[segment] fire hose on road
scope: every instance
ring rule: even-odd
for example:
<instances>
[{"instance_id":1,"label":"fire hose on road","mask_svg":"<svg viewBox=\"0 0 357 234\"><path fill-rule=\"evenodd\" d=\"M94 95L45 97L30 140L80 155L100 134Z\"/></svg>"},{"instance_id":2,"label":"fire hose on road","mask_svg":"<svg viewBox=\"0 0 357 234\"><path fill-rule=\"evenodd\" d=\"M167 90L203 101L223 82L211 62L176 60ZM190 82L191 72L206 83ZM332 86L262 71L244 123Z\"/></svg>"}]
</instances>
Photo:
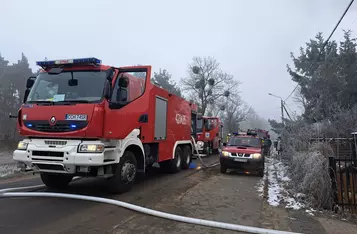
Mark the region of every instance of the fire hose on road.
<instances>
[{"instance_id":1,"label":"fire hose on road","mask_svg":"<svg viewBox=\"0 0 357 234\"><path fill-rule=\"evenodd\" d=\"M121 207L145 214L162 218L170 220L203 226L236 231L244 232L248 233L265 234L295 234L291 232L282 231L260 228L220 222L188 217L167 213L160 211L155 210L112 199L91 196L71 194L60 193L46 192L17 192L15 191L32 190L36 190L46 188L46 185L37 185L35 186L22 187L14 188L9 188L0 190L0 198L21 197L47 197L62 198L82 200L96 202L98 202ZM195 149L203 167L208 168L214 167L220 163L216 163L212 165L208 165L204 164L195 146ZM72 181L80 179L79 177L75 177ZM193 144L196 144L195 140Z\"/></svg>"},{"instance_id":2,"label":"fire hose on road","mask_svg":"<svg viewBox=\"0 0 357 234\"><path fill-rule=\"evenodd\" d=\"M212 168L220 164L218 163L220 162L210 165L206 165L203 161L199 152L197 148L197 144L194 138L194 137L191 136L191 138L194 144L194 152L196 152L196 154L201 163L201 165L205 168Z\"/></svg>"},{"instance_id":3,"label":"fire hose on road","mask_svg":"<svg viewBox=\"0 0 357 234\"><path fill-rule=\"evenodd\" d=\"M104 198L83 195L67 194L62 193L40 192L13 192L15 191L33 189L40 189L45 188L45 185L38 185L36 186L22 187L16 188L12 188L4 189L0 190L0 198L17 197L47 197L62 198L82 200L88 201L99 202L117 206L143 213L149 215L176 221L193 224L210 227L243 232L249 233L266 234L294 234L291 232L279 231L240 225L227 223L213 221L201 219L182 216L172 214L154 210L147 208L116 200Z\"/></svg>"}]
</instances>

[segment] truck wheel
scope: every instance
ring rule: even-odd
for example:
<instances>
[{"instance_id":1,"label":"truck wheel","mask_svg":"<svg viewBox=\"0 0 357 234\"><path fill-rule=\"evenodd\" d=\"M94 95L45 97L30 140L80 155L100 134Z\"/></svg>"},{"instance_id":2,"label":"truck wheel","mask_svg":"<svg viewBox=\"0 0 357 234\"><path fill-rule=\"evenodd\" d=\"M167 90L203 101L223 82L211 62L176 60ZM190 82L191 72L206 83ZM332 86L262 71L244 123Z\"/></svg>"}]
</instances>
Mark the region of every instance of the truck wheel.
<instances>
[{"instance_id":1,"label":"truck wheel","mask_svg":"<svg viewBox=\"0 0 357 234\"><path fill-rule=\"evenodd\" d=\"M221 165L220 168L221 173L224 174L227 172L227 167L223 165Z\"/></svg>"},{"instance_id":2,"label":"truck wheel","mask_svg":"<svg viewBox=\"0 0 357 234\"><path fill-rule=\"evenodd\" d=\"M109 178L108 181L108 188L109 192L118 194L119 193L123 193L129 191L132 187L135 181L137 174L137 161L133 152L129 151L125 151L119 162L116 166L116 170L113 177Z\"/></svg>"},{"instance_id":3,"label":"truck wheel","mask_svg":"<svg viewBox=\"0 0 357 234\"><path fill-rule=\"evenodd\" d=\"M192 155L191 148L187 145L183 147L183 154L182 169L188 169L192 160Z\"/></svg>"},{"instance_id":4,"label":"truck wheel","mask_svg":"<svg viewBox=\"0 0 357 234\"><path fill-rule=\"evenodd\" d=\"M182 150L178 145L175 150L174 158L170 160L165 161L160 163L160 168L161 166L164 170L165 171L171 173L176 173L180 172L182 163Z\"/></svg>"},{"instance_id":5,"label":"truck wheel","mask_svg":"<svg viewBox=\"0 0 357 234\"><path fill-rule=\"evenodd\" d=\"M61 174L42 173L40 174L42 182L48 187L50 188L59 189L66 188L73 178L73 176Z\"/></svg>"}]
</instances>

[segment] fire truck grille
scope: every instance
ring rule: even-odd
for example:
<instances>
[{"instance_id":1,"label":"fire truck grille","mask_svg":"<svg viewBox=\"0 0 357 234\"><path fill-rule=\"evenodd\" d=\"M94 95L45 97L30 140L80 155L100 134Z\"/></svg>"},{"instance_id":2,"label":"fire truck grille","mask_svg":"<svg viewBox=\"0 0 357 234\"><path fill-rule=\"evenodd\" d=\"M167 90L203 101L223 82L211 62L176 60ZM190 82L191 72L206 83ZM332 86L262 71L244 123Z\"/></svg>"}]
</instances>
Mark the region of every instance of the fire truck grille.
<instances>
[{"instance_id":1,"label":"fire truck grille","mask_svg":"<svg viewBox=\"0 0 357 234\"><path fill-rule=\"evenodd\" d=\"M56 124L52 125L47 121L41 121L43 120L39 121L24 121L24 125L28 128L32 130L43 132L67 132L76 131L82 129L86 127L88 123L87 121L57 121Z\"/></svg>"},{"instance_id":2,"label":"fire truck grille","mask_svg":"<svg viewBox=\"0 0 357 234\"><path fill-rule=\"evenodd\" d=\"M43 164L35 163L37 164L33 164L39 167L39 169L44 170L49 170L60 171L64 171L64 169L62 165L57 165Z\"/></svg>"},{"instance_id":3,"label":"fire truck grille","mask_svg":"<svg viewBox=\"0 0 357 234\"><path fill-rule=\"evenodd\" d=\"M47 151L32 151L32 155L31 159L34 161L49 162L63 162L64 153L63 152Z\"/></svg>"},{"instance_id":4,"label":"fire truck grille","mask_svg":"<svg viewBox=\"0 0 357 234\"><path fill-rule=\"evenodd\" d=\"M64 153L62 152L45 151L32 151L32 155L34 156L38 156L53 157L63 157L64 155Z\"/></svg>"}]
</instances>

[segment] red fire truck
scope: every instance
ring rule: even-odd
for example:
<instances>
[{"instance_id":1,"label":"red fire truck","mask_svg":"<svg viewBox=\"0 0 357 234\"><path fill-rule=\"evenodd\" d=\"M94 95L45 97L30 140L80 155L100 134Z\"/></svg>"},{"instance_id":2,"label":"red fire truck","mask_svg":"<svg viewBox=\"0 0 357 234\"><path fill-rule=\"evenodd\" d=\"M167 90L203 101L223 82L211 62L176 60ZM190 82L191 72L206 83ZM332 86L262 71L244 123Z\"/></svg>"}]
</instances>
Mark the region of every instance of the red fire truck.
<instances>
[{"instance_id":1,"label":"red fire truck","mask_svg":"<svg viewBox=\"0 0 357 234\"><path fill-rule=\"evenodd\" d=\"M101 60L94 58L74 59L36 62L43 69L37 77L30 77L27 81L24 101L18 113L17 126L20 133L24 138L19 144L13 155L14 160L22 162L35 171L39 172L45 185L55 188L62 188L68 185L74 176L84 176L105 177L110 192L121 193L131 189L138 172L145 172L146 167L158 162L162 168L172 173L176 173L183 169L189 168L193 152L192 136L196 134L195 130L197 115L197 106L151 83L150 79L151 71L151 66L112 67L101 64Z\"/></svg>"},{"instance_id":2,"label":"red fire truck","mask_svg":"<svg viewBox=\"0 0 357 234\"><path fill-rule=\"evenodd\" d=\"M219 149L221 145L223 133L223 125L219 118L217 117L211 117L203 116L203 117L197 119L197 149L199 153L205 155L209 155L213 153L217 154L219 153Z\"/></svg>"}]
</instances>

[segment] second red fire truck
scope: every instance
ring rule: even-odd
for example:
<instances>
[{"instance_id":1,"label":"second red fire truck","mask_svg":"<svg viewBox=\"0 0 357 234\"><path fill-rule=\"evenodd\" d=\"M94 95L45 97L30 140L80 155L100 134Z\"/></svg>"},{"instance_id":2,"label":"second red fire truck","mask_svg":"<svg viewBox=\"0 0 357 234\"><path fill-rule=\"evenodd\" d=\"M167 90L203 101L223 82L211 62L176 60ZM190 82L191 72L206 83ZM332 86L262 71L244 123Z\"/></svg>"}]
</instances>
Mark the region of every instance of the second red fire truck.
<instances>
[{"instance_id":1,"label":"second red fire truck","mask_svg":"<svg viewBox=\"0 0 357 234\"><path fill-rule=\"evenodd\" d=\"M192 138L196 133L197 106L151 83L151 66L117 67L102 65L100 60L95 58L44 61L37 62L43 69L37 77L30 77L27 81L24 102L18 113L17 123L19 132L24 138L19 144L13 155L14 160L22 162L34 170L39 172L44 183L49 187L62 188L68 185L74 176L85 176L104 177L110 191L117 193L128 191L132 187L138 172L144 172L147 167L157 162L161 167L170 172L175 173L188 168L193 154L193 145Z\"/></svg>"},{"instance_id":2,"label":"second red fire truck","mask_svg":"<svg viewBox=\"0 0 357 234\"><path fill-rule=\"evenodd\" d=\"M197 148L200 154L207 155L214 153L214 154L218 154L220 149L222 140L223 132L223 125L219 118L217 117L212 117L202 116L204 117L200 117L197 121Z\"/></svg>"}]
</instances>

